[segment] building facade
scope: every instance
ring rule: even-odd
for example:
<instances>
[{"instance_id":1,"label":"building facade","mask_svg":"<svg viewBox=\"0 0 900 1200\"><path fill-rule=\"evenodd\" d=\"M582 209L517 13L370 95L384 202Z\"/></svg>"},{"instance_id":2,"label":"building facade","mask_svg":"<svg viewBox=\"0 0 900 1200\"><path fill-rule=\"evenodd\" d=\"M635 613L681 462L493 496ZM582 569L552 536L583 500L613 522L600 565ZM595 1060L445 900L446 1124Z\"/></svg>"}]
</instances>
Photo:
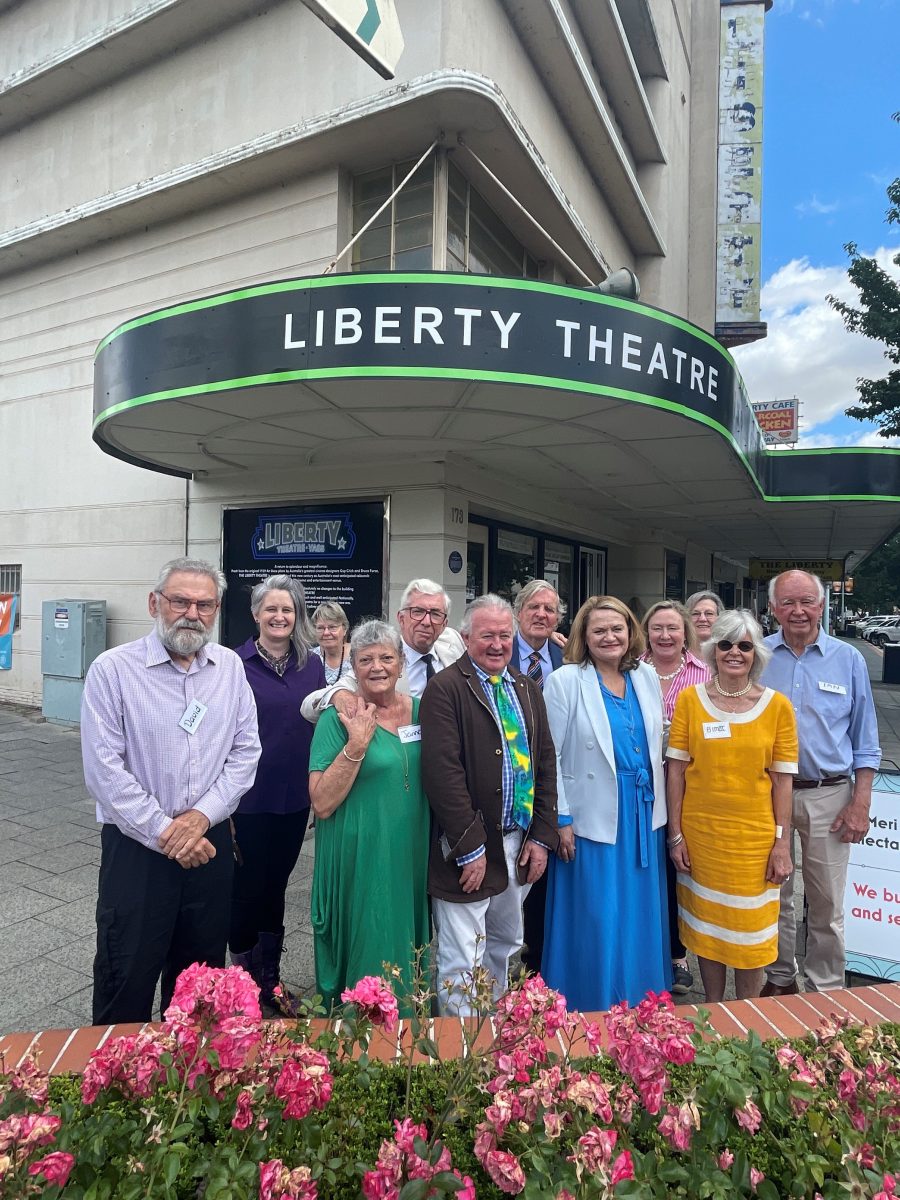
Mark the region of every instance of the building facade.
<instances>
[{"instance_id":1,"label":"building facade","mask_svg":"<svg viewBox=\"0 0 900 1200\"><path fill-rule=\"evenodd\" d=\"M0 302L4 349L0 404L4 465L0 487L0 573L21 600L11 671L0 672L0 700L40 701L41 602L66 596L107 600L110 645L138 637L147 627L147 588L162 561L184 552L224 563L232 581L222 640L234 641L246 626L246 582L293 561L315 600L337 595L354 613L393 612L404 582L422 574L443 581L456 607L487 587L511 594L530 576L554 578L570 607L601 589L641 602L715 585L731 604L757 598L746 567L749 555L836 557L852 549L853 495L821 517L807 483L793 496L795 523L771 514L769 471L736 370L724 418L715 381L734 369L716 333L718 95L722 10L703 0L396 0L405 45L394 80L383 81L298 0L30 0L0 0L0 148L6 177L0 200ZM606 298L590 289L624 266L640 278L641 304ZM593 374L615 357L616 370L646 374L663 342L654 375L629 389ZM658 334L694 339L696 358ZM685 396L666 389L683 364ZM879 507L870 536L889 527Z\"/></svg>"}]
</instances>

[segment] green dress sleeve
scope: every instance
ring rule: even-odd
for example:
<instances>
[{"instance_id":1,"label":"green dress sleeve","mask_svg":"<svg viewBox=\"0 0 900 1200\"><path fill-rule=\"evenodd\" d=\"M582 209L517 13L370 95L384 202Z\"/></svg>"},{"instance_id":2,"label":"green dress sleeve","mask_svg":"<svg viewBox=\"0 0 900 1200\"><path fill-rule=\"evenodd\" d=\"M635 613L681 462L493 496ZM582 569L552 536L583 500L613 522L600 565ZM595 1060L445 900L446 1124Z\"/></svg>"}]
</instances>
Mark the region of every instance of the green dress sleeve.
<instances>
[{"instance_id":1,"label":"green dress sleeve","mask_svg":"<svg viewBox=\"0 0 900 1200\"><path fill-rule=\"evenodd\" d=\"M316 726L311 745L309 768L311 772L325 771L334 761L348 741L348 736L344 727L340 721L337 711L331 706L322 711Z\"/></svg>"}]
</instances>

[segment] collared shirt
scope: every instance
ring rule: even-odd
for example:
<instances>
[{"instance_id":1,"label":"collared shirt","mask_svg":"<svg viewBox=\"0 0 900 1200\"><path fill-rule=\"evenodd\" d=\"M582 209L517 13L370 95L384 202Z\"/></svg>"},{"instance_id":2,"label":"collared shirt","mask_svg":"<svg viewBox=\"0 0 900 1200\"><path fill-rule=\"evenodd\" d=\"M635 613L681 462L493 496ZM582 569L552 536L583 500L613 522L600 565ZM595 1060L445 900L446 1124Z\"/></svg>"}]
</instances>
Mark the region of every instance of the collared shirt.
<instances>
[{"instance_id":1,"label":"collared shirt","mask_svg":"<svg viewBox=\"0 0 900 1200\"><path fill-rule=\"evenodd\" d=\"M523 639L520 633L516 633L516 642L517 665L524 675L528 675L531 655L536 652L540 657L540 663L544 685L552 673L553 667L549 650L549 640L544 643L540 650L536 650Z\"/></svg>"},{"instance_id":2,"label":"collared shirt","mask_svg":"<svg viewBox=\"0 0 900 1200\"><path fill-rule=\"evenodd\" d=\"M115 824L124 834L159 852L158 840L175 816L196 808L214 825L227 820L253 782L260 753L256 706L241 660L234 652L213 642L200 649L187 671L174 663L155 631L143 638L105 652L91 666L86 677L81 712L81 741L86 787L95 801L98 822ZM207 708L191 735L178 725L182 717L195 700Z\"/></svg>"},{"instance_id":3,"label":"collared shirt","mask_svg":"<svg viewBox=\"0 0 900 1200\"><path fill-rule=\"evenodd\" d=\"M405 671L407 676L409 688L409 694L415 697L421 697L426 685L426 664L421 652L411 647L404 640L403 647L405 662ZM444 668L433 648L430 652L435 673L439 672Z\"/></svg>"},{"instance_id":4,"label":"collared shirt","mask_svg":"<svg viewBox=\"0 0 900 1200\"><path fill-rule=\"evenodd\" d=\"M707 665L690 651L685 651L683 664L675 677L668 686L668 691L665 690L665 685L661 683L664 695L664 710L667 723L671 723L677 698L682 690L711 679L712 673ZM643 656L643 660L652 665L652 653L648 650Z\"/></svg>"},{"instance_id":5,"label":"collared shirt","mask_svg":"<svg viewBox=\"0 0 900 1200\"><path fill-rule=\"evenodd\" d=\"M810 780L845 775L858 768L879 768L881 758L876 713L866 664L860 652L848 644L828 635L820 628L816 641L804 648L799 658L785 642L781 629L764 640L774 654L762 675L760 682L781 692L792 702L796 718L799 740L799 779Z\"/></svg>"}]
</instances>

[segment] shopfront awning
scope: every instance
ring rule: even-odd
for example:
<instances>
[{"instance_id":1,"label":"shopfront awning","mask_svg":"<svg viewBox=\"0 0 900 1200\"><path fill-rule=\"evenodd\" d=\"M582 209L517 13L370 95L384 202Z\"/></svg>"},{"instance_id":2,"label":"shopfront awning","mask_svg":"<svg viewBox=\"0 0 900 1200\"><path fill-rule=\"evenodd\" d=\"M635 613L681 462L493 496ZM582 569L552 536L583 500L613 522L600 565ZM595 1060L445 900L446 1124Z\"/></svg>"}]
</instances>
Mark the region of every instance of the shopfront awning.
<instances>
[{"instance_id":1,"label":"shopfront awning","mask_svg":"<svg viewBox=\"0 0 900 1200\"><path fill-rule=\"evenodd\" d=\"M107 335L96 352L93 438L104 451L143 467L189 477L291 469L324 466L456 459L530 486L539 509L541 493L634 528L669 530L737 557L860 558L900 525L900 451L868 449L766 451L738 371L729 354L705 331L663 311L578 288L478 275L392 273L379 275L338 275L273 282L177 305L128 321Z\"/></svg>"}]
</instances>

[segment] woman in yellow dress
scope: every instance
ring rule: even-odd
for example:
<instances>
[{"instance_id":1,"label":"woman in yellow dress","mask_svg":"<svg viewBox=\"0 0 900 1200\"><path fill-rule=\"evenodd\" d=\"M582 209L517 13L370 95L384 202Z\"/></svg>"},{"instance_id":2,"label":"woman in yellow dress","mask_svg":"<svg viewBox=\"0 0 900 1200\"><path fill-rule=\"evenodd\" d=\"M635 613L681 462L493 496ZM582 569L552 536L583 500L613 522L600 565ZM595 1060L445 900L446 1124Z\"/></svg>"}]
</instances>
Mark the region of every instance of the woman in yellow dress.
<instances>
[{"instance_id":1,"label":"woman in yellow dress","mask_svg":"<svg viewBox=\"0 0 900 1200\"><path fill-rule=\"evenodd\" d=\"M772 654L764 645L760 627L748 609L726 611L716 620L702 653L713 674L711 681L681 691L675 706L667 750L668 847L676 870L680 940L698 957L707 1002L723 1000L727 966L734 967L737 998L758 996L765 967L777 958L780 887L793 870L790 854L791 776L797 774L798 742L792 704L781 694L756 682Z\"/></svg>"}]
</instances>

